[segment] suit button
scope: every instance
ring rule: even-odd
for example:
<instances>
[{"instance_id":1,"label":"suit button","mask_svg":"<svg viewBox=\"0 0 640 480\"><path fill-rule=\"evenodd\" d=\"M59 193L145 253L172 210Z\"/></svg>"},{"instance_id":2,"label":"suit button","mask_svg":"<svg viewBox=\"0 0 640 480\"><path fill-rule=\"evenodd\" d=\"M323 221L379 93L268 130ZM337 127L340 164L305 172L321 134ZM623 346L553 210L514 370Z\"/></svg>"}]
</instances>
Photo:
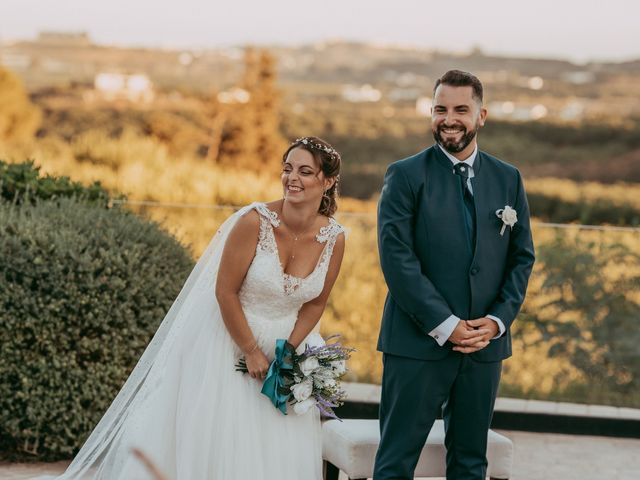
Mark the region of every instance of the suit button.
<instances>
[{"instance_id":1,"label":"suit button","mask_svg":"<svg viewBox=\"0 0 640 480\"><path fill-rule=\"evenodd\" d=\"M475 275L479 272L479 268L475 267L473 267L470 272L472 274L470 275Z\"/></svg>"}]
</instances>

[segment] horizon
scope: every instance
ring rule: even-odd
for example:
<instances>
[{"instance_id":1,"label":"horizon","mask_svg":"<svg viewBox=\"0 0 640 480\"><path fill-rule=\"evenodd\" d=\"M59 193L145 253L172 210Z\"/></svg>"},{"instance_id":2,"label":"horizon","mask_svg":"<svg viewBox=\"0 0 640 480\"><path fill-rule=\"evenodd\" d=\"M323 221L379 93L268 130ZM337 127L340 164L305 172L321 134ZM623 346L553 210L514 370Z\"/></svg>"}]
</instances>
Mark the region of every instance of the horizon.
<instances>
[{"instance_id":1,"label":"horizon","mask_svg":"<svg viewBox=\"0 0 640 480\"><path fill-rule=\"evenodd\" d=\"M248 45L286 47L323 43L334 40L459 53L477 49L490 56L555 59L581 64L592 62L622 62L640 59L640 50L635 19L640 18L640 4L629 4L623 0L609 0L606 10L593 0L561 2L553 0L539 0L534 9L523 14L522 9L528 7L497 0L486 0L479 11L473 0L459 0L453 12L442 12L419 0L396 0L392 11L362 0L352 0L345 4L337 0L326 0L321 10L307 7L293 0L281 0L268 4L239 0L220 6L196 0L169 1L165 0L116 0L92 5L90 11L82 0L66 0L55 5L43 0L4 0L0 5L0 43L34 39L41 31L86 32L95 44L115 47L187 50L230 48Z\"/></svg>"},{"instance_id":2,"label":"horizon","mask_svg":"<svg viewBox=\"0 0 640 480\"><path fill-rule=\"evenodd\" d=\"M491 51L476 45L469 48L456 50L413 44L393 42L394 41L384 42L373 40L334 37L295 43L257 43L249 42L242 44L228 44L201 46L172 46L149 43L141 43L99 42L87 30L55 30L43 29L31 37L25 38L0 39L0 48L4 45L9 46L23 42L36 42L40 34L45 33L52 34L87 34L92 46L107 48L157 50L183 52L212 51L230 49L242 49L246 47L291 49L328 44L350 43L390 49L436 52L454 55L466 55L477 49L483 54L488 57L516 59L565 61L578 66L590 64L609 63L623 63L640 61L640 53L627 58L607 58L582 60L551 54L544 54Z\"/></svg>"}]
</instances>

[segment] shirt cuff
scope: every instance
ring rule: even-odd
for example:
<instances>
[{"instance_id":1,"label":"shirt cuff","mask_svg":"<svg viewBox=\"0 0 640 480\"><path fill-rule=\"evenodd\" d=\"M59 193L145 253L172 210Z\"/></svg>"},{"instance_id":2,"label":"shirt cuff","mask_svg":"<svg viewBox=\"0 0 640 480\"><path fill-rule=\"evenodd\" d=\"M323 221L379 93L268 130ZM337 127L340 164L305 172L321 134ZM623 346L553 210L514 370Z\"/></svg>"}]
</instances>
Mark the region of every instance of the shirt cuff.
<instances>
[{"instance_id":1,"label":"shirt cuff","mask_svg":"<svg viewBox=\"0 0 640 480\"><path fill-rule=\"evenodd\" d=\"M428 334L435 339L439 346L443 346L446 342L455 329L459 322L460 318L454 315L451 315Z\"/></svg>"},{"instance_id":2,"label":"shirt cuff","mask_svg":"<svg viewBox=\"0 0 640 480\"><path fill-rule=\"evenodd\" d=\"M498 324L499 330L498 334L491 339L496 339L501 337L504 333L506 329L503 323L498 317L491 315L486 315L486 317L492 319Z\"/></svg>"}]
</instances>

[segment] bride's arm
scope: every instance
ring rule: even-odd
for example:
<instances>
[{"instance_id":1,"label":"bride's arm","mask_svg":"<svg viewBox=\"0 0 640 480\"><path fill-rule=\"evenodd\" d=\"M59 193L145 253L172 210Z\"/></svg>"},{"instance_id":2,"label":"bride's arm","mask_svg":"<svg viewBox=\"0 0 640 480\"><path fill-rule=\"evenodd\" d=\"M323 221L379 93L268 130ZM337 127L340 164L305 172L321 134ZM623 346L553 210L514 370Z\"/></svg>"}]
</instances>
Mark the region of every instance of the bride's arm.
<instances>
[{"instance_id":1,"label":"bride's arm","mask_svg":"<svg viewBox=\"0 0 640 480\"><path fill-rule=\"evenodd\" d=\"M259 347L246 319L239 298L239 292L254 256L258 240L260 221L257 212L249 212L238 220L227 238L220 262L215 293L225 325L233 340L244 353L249 374L254 378L260 378L264 377L269 367L269 361Z\"/></svg>"},{"instance_id":2,"label":"bride's arm","mask_svg":"<svg viewBox=\"0 0 640 480\"><path fill-rule=\"evenodd\" d=\"M339 273L344 253L345 243L344 234L340 234L336 239L332 255L326 276L323 290L319 296L303 305L298 314L298 318L288 340L296 349L313 329L319 320L324 310L330 294Z\"/></svg>"}]
</instances>

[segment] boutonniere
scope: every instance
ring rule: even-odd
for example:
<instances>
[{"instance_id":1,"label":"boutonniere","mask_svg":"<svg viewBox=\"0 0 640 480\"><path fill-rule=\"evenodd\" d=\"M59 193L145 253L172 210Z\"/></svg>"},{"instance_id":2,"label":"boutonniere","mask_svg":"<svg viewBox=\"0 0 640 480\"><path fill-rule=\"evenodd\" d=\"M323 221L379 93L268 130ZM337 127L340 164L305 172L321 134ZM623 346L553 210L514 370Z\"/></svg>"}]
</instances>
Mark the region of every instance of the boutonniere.
<instances>
[{"instance_id":1,"label":"boutonniere","mask_svg":"<svg viewBox=\"0 0 640 480\"><path fill-rule=\"evenodd\" d=\"M515 224L516 224L517 220L517 214L516 210L511 207L507 205L504 208L496 210L496 216L502 220L503 224L500 233L501 237L503 235L506 228L508 225L512 229Z\"/></svg>"}]
</instances>

